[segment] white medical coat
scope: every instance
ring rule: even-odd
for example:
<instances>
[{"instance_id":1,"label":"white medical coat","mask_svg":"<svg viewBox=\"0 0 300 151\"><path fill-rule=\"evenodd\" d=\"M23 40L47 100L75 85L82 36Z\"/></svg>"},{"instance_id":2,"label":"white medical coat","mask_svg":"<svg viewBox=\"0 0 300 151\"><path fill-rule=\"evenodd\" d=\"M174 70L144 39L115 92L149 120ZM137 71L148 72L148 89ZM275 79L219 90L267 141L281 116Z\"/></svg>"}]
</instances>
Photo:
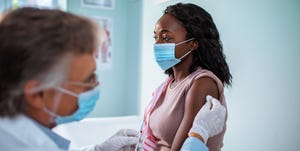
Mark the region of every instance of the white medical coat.
<instances>
[{"instance_id":1,"label":"white medical coat","mask_svg":"<svg viewBox=\"0 0 300 151\"><path fill-rule=\"evenodd\" d=\"M10 118L5 118L1 117L0 120L0 146L1 150L6 151L61 151L61 150L38 126L31 120L27 117L23 115L20 115L12 119Z\"/></svg>"}]
</instances>

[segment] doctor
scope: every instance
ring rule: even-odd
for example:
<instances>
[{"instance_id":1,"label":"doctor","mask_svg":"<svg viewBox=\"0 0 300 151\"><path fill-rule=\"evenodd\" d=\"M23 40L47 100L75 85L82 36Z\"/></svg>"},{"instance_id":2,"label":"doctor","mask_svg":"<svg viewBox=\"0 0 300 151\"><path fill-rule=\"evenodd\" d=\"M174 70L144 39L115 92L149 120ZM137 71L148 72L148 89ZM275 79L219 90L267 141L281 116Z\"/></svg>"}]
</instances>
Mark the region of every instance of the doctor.
<instances>
[{"instance_id":1,"label":"doctor","mask_svg":"<svg viewBox=\"0 0 300 151\"><path fill-rule=\"evenodd\" d=\"M95 75L98 41L98 30L96 25L88 19L58 10L43 10L35 8L22 8L10 12L6 14L0 24L0 110L0 146L1 150L10 151L22 150L23 151L33 151L48 150L50 151L69 150L70 141L65 139L52 131L50 130L59 124L82 120L86 115L92 111L100 94L100 85ZM199 112L194 121L193 127L190 132L190 136L185 143L181 150L191 150L203 145L208 138L220 132L224 125L215 126L218 118L221 124L225 117L225 110L215 99L207 103L206 107ZM138 141L137 137L138 133L134 130L126 129L122 129L105 142L85 147L77 150L92 151L108 151L131 150ZM204 140L202 144L200 140Z\"/></svg>"},{"instance_id":2,"label":"doctor","mask_svg":"<svg viewBox=\"0 0 300 151\"><path fill-rule=\"evenodd\" d=\"M0 146L1 150L9 151L28 150L47 150L51 151L62 150L68 150L70 142L50 130L58 124L81 120L93 110L97 100L99 100L100 85L95 75L96 63L96 52L98 45L97 28L95 24L88 19L58 10L43 10L35 8L23 8L6 13L0 24L0 119ZM125 150L129 150L132 144L136 144L138 132L132 130L120 130L106 142L82 148L82 150L110 151Z\"/></svg>"}]
</instances>

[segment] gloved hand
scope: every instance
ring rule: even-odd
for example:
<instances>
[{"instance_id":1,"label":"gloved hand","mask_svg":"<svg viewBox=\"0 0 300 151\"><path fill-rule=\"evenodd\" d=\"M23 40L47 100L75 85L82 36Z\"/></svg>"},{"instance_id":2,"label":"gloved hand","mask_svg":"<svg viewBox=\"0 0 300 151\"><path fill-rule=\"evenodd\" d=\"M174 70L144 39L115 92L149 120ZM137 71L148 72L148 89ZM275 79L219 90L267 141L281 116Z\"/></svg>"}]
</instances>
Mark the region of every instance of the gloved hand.
<instances>
[{"instance_id":1,"label":"gloved hand","mask_svg":"<svg viewBox=\"0 0 300 151\"><path fill-rule=\"evenodd\" d=\"M218 100L210 96L205 97L207 101L206 103L200 110L197 114L194 120L192 128L191 128L189 133L196 133L202 136L204 143L206 143L209 137L215 136L216 135L222 131L225 121L226 110L224 106L222 106Z\"/></svg>"},{"instance_id":2,"label":"gloved hand","mask_svg":"<svg viewBox=\"0 0 300 151\"><path fill-rule=\"evenodd\" d=\"M134 148L138 141L138 138L139 132L135 130L131 129L121 129L115 134L108 139L108 140L101 144L95 146L95 151L129 151L134 150Z\"/></svg>"}]
</instances>

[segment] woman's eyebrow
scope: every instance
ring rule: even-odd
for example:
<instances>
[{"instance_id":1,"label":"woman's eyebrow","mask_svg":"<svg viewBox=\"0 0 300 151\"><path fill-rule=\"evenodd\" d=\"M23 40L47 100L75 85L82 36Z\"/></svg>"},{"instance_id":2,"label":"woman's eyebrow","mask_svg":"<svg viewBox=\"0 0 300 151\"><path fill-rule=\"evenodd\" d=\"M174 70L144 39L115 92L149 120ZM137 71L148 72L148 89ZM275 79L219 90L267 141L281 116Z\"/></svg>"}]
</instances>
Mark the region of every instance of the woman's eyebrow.
<instances>
[{"instance_id":1,"label":"woman's eyebrow","mask_svg":"<svg viewBox=\"0 0 300 151\"><path fill-rule=\"evenodd\" d=\"M170 32L170 31L166 29L163 29L161 30L157 33L154 29L154 34L161 34L165 33Z\"/></svg>"}]
</instances>

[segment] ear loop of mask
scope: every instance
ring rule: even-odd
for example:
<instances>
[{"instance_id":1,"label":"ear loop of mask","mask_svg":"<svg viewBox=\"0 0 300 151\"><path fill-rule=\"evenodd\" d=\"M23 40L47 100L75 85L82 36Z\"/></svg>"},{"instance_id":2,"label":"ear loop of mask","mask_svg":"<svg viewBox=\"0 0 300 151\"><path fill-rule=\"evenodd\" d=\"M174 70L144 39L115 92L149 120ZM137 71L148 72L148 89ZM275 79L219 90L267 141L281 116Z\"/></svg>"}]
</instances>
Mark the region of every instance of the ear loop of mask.
<instances>
[{"instance_id":1,"label":"ear loop of mask","mask_svg":"<svg viewBox=\"0 0 300 151\"><path fill-rule=\"evenodd\" d=\"M177 43L176 46L193 40L196 38L190 38L190 39ZM192 50L189 51L181 57L178 59L181 60L186 57L186 56L192 52Z\"/></svg>"},{"instance_id":2,"label":"ear loop of mask","mask_svg":"<svg viewBox=\"0 0 300 151\"><path fill-rule=\"evenodd\" d=\"M181 42L180 42L174 45L177 45L175 46L180 45L187 42L194 40L196 38L191 38L186 40Z\"/></svg>"},{"instance_id":3,"label":"ear loop of mask","mask_svg":"<svg viewBox=\"0 0 300 151\"><path fill-rule=\"evenodd\" d=\"M78 97L78 94L75 93L66 89L60 87L56 87L56 89L63 93L76 97ZM83 83L82 85L84 85Z\"/></svg>"},{"instance_id":4,"label":"ear loop of mask","mask_svg":"<svg viewBox=\"0 0 300 151\"><path fill-rule=\"evenodd\" d=\"M44 107L43 107L45 111L53 117L56 117L61 116L55 113L57 110L57 108L63 94L63 93L76 97L80 96L79 95L73 92L63 88L59 87L55 87L55 89L56 89L60 92L59 94L55 96L54 101L54 111L50 111L45 105L44 103ZM78 83L75 82L76 84L86 86L91 86L90 84Z\"/></svg>"},{"instance_id":5,"label":"ear loop of mask","mask_svg":"<svg viewBox=\"0 0 300 151\"><path fill-rule=\"evenodd\" d=\"M56 89L60 92L59 94L55 96L54 101L54 111L50 111L44 104L44 110L48 113L53 117L56 117L61 116L55 113L57 110L57 108L63 94L63 93L76 97L78 97L78 94L75 93L59 87L55 87L55 89Z\"/></svg>"},{"instance_id":6,"label":"ear loop of mask","mask_svg":"<svg viewBox=\"0 0 300 151\"><path fill-rule=\"evenodd\" d=\"M61 99L61 98L63 94L63 93L60 92L59 94L55 95L54 100L54 107L53 111L52 111L45 106L45 102L43 106L44 111L45 111L52 117L57 117L60 115L56 114L57 108ZM54 121L55 121L55 119L51 119Z\"/></svg>"},{"instance_id":7,"label":"ear loop of mask","mask_svg":"<svg viewBox=\"0 0 300 151\"><path fill-rule=\"evenodd\" d=\"M189 51L181 57L179 59L181 60L193 51L191 50Z\"/></svg>"}]
</instances>

